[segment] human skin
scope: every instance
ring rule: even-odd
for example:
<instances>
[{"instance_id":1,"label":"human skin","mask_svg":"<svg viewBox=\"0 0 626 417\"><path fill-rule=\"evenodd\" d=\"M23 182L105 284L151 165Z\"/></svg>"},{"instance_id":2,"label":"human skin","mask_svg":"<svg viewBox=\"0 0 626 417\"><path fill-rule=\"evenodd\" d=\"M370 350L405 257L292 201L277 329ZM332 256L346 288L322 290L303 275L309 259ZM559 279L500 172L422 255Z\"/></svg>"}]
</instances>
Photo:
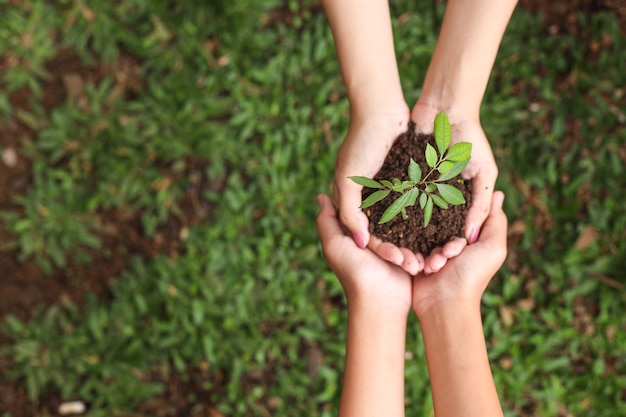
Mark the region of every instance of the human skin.
<instances>
[{"instance_id":1,"label":"human skin","mask_svg":"<svg viewBox=\"0 0 626 417\"><path fill-rule=\"evenodd\" d=\"M465 248L461 254L448 262L440 271L429 276L423 275L414 278L413 285L412 305L420 321L425 346L435 412L437 417L499 417L503 415L489 363L482 324L480 309L481 298L491 278L502 264L506 256L507 219L502 210L503 193L495 192L488 215L476 243Z\"/></svg>"},{"instance_id":2,"label":"human skin","mask_svg":"<svg viewBox=\"0 0 626 417\"><path fill-rule=\"evenodd\" d=\"M503 193L495 192L489 215L477 242L464 250L436 274L411 277L406 271L385 261L367 249L359 249L351 237L345 234L331 200L325 195L319 196L320 212L317 219L317 226L325 258L340 281L346 295L348 307L348 327L346 359L339 417L404 416L404 359L407 316L412 308L420 320L425 343L436 416L501 417L502 413L488 361L480 313L480 299L492 276L502 264L506 255L507 220L502 210Z\"/></svg>"},{"instance_id":3,"label":"human skin","mask_svg":"<svg viewBox=\"0 0 626 417\"><path fill-rule=\"evenodd\" d=\"M328 196L322 195L317 198L321 208L317 220L318 231L324 253L329 265L341 282L346 296L348 309L348 324L345 368L339 413L339 417L404 416L404 360L407 317L411 309L411 298L412 278L406 271L385 261L368 249L359 249L352 238L344 233L337 216L337 212Z\"/></svg>"},{"instance_id":4,"label":"human skin","mask_svg":"<svg viewBox=\"0 0 626 417\"><path fill-rule=\"evenodd\" d=\"M463 141L471 142L473 146L470 162L462 174L465 179L471 179L473 188L472 203L466 219L465 237L471 245L476 241L482 225L488 214L498 170L489 143L480 123L480 108L500 43L518 0L450 0L447 5L440 34L425 79L422 92L412 111L411 117L416 123L417 130L424 133L432 133L434 117L441 111L446 113L452 126L452 143Z\"/></svg>"},{"instance_id":5,"label":"human skin","mask_svg":"<svg viewBox=\"0 0 626 417\"><path fill-rule=\"evenodd\" d=\"M340 65L350 104L350 127L337 155L333 195L339 207L340 219L350 231L357 245L362 249L367 246L385 260L400 266L414 276L420 272L433 273L442 268L448 260L458 255L465 243L455 240L435 250L425 259L423 255L370 237L367 218L360 208L362 187L347 178L356 175L372 177L377 173L395 139L407 129L409 119L415 120L418 132L431 133L436 113L445 110L453 126L452 142L468 141L473 143L472 159L462 176L473 181L473 202L466 219L465 238L470 244L475 242L488 211L498 170L489 144L480 124L478 112L499 44L516 2L509 0L494 2L483 0L450 0L446 9L441 33L427 73L422 94L411 112L404 99L397 68L388 2L384 0L363 1L359 0L322 0L334 37Z\"/></svg>"}]
</instances>

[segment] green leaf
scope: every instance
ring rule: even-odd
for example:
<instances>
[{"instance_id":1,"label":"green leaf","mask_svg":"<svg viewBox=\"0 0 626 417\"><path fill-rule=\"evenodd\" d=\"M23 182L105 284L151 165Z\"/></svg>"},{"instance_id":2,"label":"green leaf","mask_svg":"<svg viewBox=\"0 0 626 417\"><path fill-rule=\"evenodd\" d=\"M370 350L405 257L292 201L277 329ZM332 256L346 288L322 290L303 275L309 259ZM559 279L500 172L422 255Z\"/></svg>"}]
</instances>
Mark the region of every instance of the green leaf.
<instances>
[{"instance_id":1,"label":"green leaf","mask_svg":"<svg viewBox=\"0 0 626 417\"><path fill-rule=\"evenodd\" d=\"M449 180L455 177L461 173L469 163L469 159L464 161L454 163L453 168L452 166L451 170L446 173L441 175L441 176L436 180L441 182Z\"/></svg>"},{"instance_id":2,"label":"green leaf","mask_svg":"<svg viewBox=\"0 0 626 417\"><path fill-rule=\"evenodd\" d=\"M374 180L366 177L360 176L349 176L351 177L347 177L359 185L365 186L365 187L378 189L379 188L384 188L384 186L377 181Z\"/></svg>"},{"instance_id":3,"label":"green leaf","mask_svg":"<svg viewBox=\"0 0 626 417\"><path fill-rule=\"evenodd\" d=\"M393 186L392 189L394 191L402 193L403 192L409 188L416 186L414 185L416 184L411 181L404 181L399 184Z\"/></svg>"},{"instance_id":4,"label":"green leaf","mask_svg":"<svg viewBox=\"0 0 626 417\"><path fill-rule=\"evenodd\" d=\"M436 185L433 183L431 183L427 185L424 191L428 193L431 193L435 191L436 189Z\"/></svg>"},{"instance_id":5,"label":"green leaf","mask_svg":"<svg viewBox=\"0 0 626 417\"><path fill-rule=\"evenodd\" d=\"M425 153L426 161L429 167L434 168L437 162L438 158L435 149L429 144L428 143L426 149Z\"/></svg>"},{"instance_id":6,"label":"green leaf","mask_svg":"<svg viewBox=\"0 0 626 417\"><path fill-rule=\"evenodd\" d=\"M398 178L394 178L393 177L392 182L394 185L398 185L401 184L401 180Z\"/></svg>"},{"instance_id":7,"label":"green leaf","mask_svg":"<svg viewBox=\"0 0 626 417\"><path fill-rule=\"evenodd\" d=\"M451 135L451 127L449 122L448 117L444 112L440 112L435 118L434 129L434 135L437 147L439 151L440 155L443 155L448 148L450 143Z\"/></svg>"},{"instance_id":8,"label":"green leaf","mask_svg":"<svg viewBox=\"0 0 626 417\"><path fill-rule=\"evenodd\" d=\"M438 195L434 194L431 195L431 196L433 200L434 204L443 209L448 209L448 204L443 198Z\"/></svg>"},{"instance_id":9,"label":"green leaf","mask_svg":"<svg viewBox=\"0 0 626 417\"><path fill-rule=\"evenodd\" d=\"M444 159L455 162L460 162L465 160L469 160L471 156L472 144L468 142L460 142L453 145L450 149Z\"/></svg>"},{"instance_id":10,"label":"green leaf","mask_svg":"<svg viewBox=\"0 0 626 417\"><path fill-rule=\"evenodd\" d=\"M437 184L437 188L441 196L444 200L450 204L455 205L465 204L466 202L463 196L462 192L453 186L448 184Z\"/></svg>"},{"instance_id":11,"label":"green leaf","mask_svg":"<svg viewBox=\"0 0 626 417\"><path fill-rule=\"evenodd\" d=\"M428 195L426 193L422 193L420 196L419 204L421 209L423 210L425 207L427 200Z\"/></svg>"},{"instance_id":12,"label":"green leaf","mask_svg":"<svg viewBox=\"0 0 626 417\"><path fill-rule=\"evenodd\" d=\"M360 208L364 209L370 207L374 204L384 199L391 191L389 190L380 190L373 193L364 200L361 205Z\"/></svg>"},{"instance_id":13,"label":"green leaf","mask_svg":"<svg viewBox=\"0 0 626 417\"><path fill-rule=\"evenodd\" d=\"M393 219L397 215L402 212L403 209L414 204L417 198L419 191L417 188L413 188L413 189L407 192L402 195L391 204L385 211L382 215L379 224L385 223Z\"/></svg>"},{"instance_id":14,"label":"green leaf","mask_svg":"<svg viewBox=\"0 0 626 417\"><path fill-rule=\"evenodd\" d=\"M438 170L440 174L444 174L448 172L453 168L454 164L453 162L447 161L442 161L439 165L437 169Z\"/></svg>"},{"instance_id":15,"label":"green leaf","mask_svg":"<svg viewBox=\"0 0 626 417\"><path fill-rule=\"evenodd\" d=\"M411 157L408 171L408 175L410 180L414 183L418 183L421 179L422 172L421 171L419 164L414 161Z\"/></svg>"},{"instance_id":16,"label":"green leaf","mask_svg":"<svg viewBox=\"0 0 626 417\"><path fill-rule=\"evenodd\" d=\"M386 187L390 189L394 186L393 185L390 181L386 180L381 180L380 182Z\"/></svg>"},{"instance_id":17,"label":"green leaf","mask_svg":"<svg viewBox=\"0 0 626 417\"><path fill-rule=\"evenodd\" d=\"M429 223L432 215L433 207L433 201L430 195L429 194L424 210L424 227L426 227Z\"/></svg>"},{"instance_id":18,"label":"green leaf","mask_svg":"<svg viewBox=\"0 0 626 417\"><path fill-rule=\"evenodd\" d=\"M409 204L406 206L414 206L416 202L419 195L419 190L418 188L414 188L407 193L408 194L410 194Z\"/></svg>"}]
</instances>

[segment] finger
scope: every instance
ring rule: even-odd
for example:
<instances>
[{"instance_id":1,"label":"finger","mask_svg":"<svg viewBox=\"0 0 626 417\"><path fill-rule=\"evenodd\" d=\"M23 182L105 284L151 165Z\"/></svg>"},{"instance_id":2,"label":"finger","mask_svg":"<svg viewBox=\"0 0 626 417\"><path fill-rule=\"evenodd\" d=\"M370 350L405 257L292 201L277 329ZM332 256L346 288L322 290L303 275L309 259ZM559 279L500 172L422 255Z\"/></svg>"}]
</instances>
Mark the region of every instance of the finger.
<instances>
[{"instance_id":1,"label":"finger","mask_svg":"<svg viewBox=\"0 0 626 417\"><path fill-rule=\"evenodd\" d=\"M478 241L483 243L488 242L492 242L496 244L506 244L507 223L507 219L506 215L502 209L502 205L505 197L503 191L496 191L493 195L489 214L487 219L485 222Z\"/></svg>"},{"instance_id":2,"label":"finger","mask_svg":"<svg viewBox=\"0 0 626 417\"><path fill-rule=\"evenodd\" d=\"M391 243L382 241L375 237L371 237L368 247L381 258L393 264L400 266L404 263L404 256L400 249Z\"/></svg>"},{"instance_id":3,"label":"finger","mask_svg":"<svg viewBox=\"0 0 626 417\"><path fill-rule=\"evenodd\" d=\"M489 213L495 183L497 176L497 172L491 174L490 170L484 169L475 176L472 180L472 202L467 214L465 234L468 243L472 244L476 242L480 233L480 230Z\"/></svg>"},{"instance_id":4,"label":"finger","mask_svg":"<svg viewBox=\"0 0 626 417\"><path fill-rule=\"evenodd\" d=\"M423 271L424 269L425 264L425 260L424 256L420 253L415 253L416 259L419 265L418 271L416 275Z\"/></svg>"},{"instance_id":5,"label":"finger","mask_svg":"<svg viewBox=\"0 0 626 417\"><path fill-rule=\"evenodd\" d=\"M317 198L318 203L320 207L320 211L317 217L316 222L318 233L323 246L329 242L332 237L343 233L337 217L337 212L332 202L328 196L324 194L320 194Z\"/></svg>"},{"instance_id":6,"label":"finger","mask_svg":"<svg viewBox=\"0 0 626 417\"><path fill-rule=\"evenodd\" d=\"M439 271L444 267L448 260L442 253L441 248L435 248L431 253L426 259L425 262L424 272L427 274L431 274Z\"/></svg>"},{"instance_id":7,"label":"finger","mask_svg":"<svg viewBox=\"0 0 626 417\"><path fill-rule=\"evenodd\" d=\"M369 230L369 221L367 217L363 212L360 207L362 199L362 186L357 185L348 179L335 179L334 195L339 209L339 218L343 225L347 227L351 232L356 243L361 248L366 248L370 237Z\"/></svg>"},{"instance_id":8,"label":"finger","mask_svg":"<svg viewBox=\"0 0 626 417\"><path fill-rule=\"evenodd\" d=\"M501 265L506 258L507 252L507 218L502 209L502 205L504 198L504 194L498 190L494 195L489 215L484 225L476 245L485 251L492 260L496 261Z\"/></svg>"},{"instance_id":9,"label":"finger","mask_svg":"<svg viewBox=\"0 0 626 417\"><path fill-rule=\"evenodd\" d=\"M442 249L442 253L446 258L450 259L455 257L459 255L467 245L467 240L464 238L459 238L457 237L450 241L445 244Z\"/></svg>"},{"instance_id":10,"label":"finger","mask_svg":"<svg viewBox=\"0 0 626 417\"><path fill-rule=\"evenodd\" d=\"M418 274L423 266L423 262L421 265L417 257L413 252L406 248L400 248L400 252L401 252L404 258L402 263L401 268L411 275L414 276Z\"/></svg>"}]
</instances>

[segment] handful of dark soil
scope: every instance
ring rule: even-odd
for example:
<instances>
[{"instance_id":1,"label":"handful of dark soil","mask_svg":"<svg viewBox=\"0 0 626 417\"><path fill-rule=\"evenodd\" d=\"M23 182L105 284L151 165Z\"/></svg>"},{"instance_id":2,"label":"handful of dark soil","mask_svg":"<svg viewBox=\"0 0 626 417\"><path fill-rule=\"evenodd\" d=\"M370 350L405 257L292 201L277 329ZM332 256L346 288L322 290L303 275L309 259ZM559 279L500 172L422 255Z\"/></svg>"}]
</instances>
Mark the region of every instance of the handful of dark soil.
<instances>
[{"instance_id":1,"label":"handful of dark soil","mask_svg":"<svg viewBox=\"0 0 626 417\"><path fill-rule=\"evenodd\" d=\"M384 210L400 195L393 192L383 200L364 210L369 219L371 233L380 239L422 254L427 257L433 249L442 246L456 236L463 237L466 217L468 209L471 204L471 181L463 181L458 177L445 182L458 188L464 196L467 204L459 205L450 205L447 210L435 206L428 226L424 227L424 217L423 210L416 204L406 209L407 219L397 216L385 224L378 224ZM424 156L427 143L435 147L435 140L433 135L415 134L415 123L410 122L408 130L397 138L390 150L380 170L373 179L378 181L398 178L402 181L408 180L407 171L411 157L419 164L422 172L430 172ZM364 187L362 197L366 198L376 190ZM438 176L436 171L433 175Z\"/></svg>"}]
</instances>

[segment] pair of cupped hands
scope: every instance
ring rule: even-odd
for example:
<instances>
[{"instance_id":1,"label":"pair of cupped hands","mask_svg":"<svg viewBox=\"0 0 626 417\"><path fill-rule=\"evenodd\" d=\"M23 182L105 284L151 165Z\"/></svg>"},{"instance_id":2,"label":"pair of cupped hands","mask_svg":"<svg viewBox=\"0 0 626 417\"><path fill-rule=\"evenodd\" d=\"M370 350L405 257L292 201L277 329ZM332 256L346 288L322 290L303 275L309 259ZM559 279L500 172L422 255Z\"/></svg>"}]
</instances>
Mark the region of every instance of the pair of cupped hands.
<instances>
[{"instance_id":1,"label":"pair of cupped hands","mask_svg":"<svg viewBox=\"0 0 626 417\"><path fill-rule=\"evenodd\" d=\"M399 267L414 277L422 272L427 275L432 274L442 269L448 261L460 255L468 244L473 246L478 240L484 223L490 211L498 170L488 141L484 133L477 115L473 117L461 112L447 111L452 128L451 144L462 141L473 143L470 162L462 174L463 179L472 181L472 201L467 215L464 238L455 238L440 248L436 248L426 257L419 253L414 253L406 248L400 248L388 242L384 242L369 233L369 220L359 207L362 200L362 187L347 177L356 175L373 178L382 166L389 150L397 137L406 131L410 119L415 122L417 133L429 134L433 132L434 118L442 110L418 101L411 113L406 105L388 111L366 115L352 114L348 133L338 152L336 163L333 196L338 207L338 217L341 223L351 234L355 245L362 249L367 248L379 257Z\"/></svg>"}]
</instances>

